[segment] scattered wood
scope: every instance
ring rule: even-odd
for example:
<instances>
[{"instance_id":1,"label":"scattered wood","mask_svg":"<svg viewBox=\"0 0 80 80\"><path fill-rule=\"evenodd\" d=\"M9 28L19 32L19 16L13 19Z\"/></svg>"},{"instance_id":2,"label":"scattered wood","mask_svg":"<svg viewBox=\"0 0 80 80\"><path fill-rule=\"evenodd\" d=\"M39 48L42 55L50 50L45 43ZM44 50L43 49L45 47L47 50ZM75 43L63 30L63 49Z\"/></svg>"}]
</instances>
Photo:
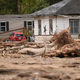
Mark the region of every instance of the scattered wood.
<instances>
[{"instance_id":1,"label":"scattered wood","mask_svg":"<svg viewBox=\"0 0 80 80\"><path fill-rule=\"evenodd\" d=\"M54 57L52 56L59 57L80 57L80 42L79 44L80 40L74 40L69 33L70 28L66 28L68 29L64 30L57 34L56 33L53 35L54 37L53 36L54 40L53 42L56 48L55 47L51 53L47 53L42 56L47 57Z\"/></svg>"},{"instance_id":2,"label":"scattered wood","mask_svg":"<svg viewBox=\"0 0 80 80\"><path fill-rule=\"evenodd\" d=\"M79 40L74 40L69 33L70 28L66 28L68 29L64 30L57 34L56 32L50 40L50 43L45 43L47 44L43 43L38 43L32 42L28 42L25 40L20 41L16 42L18 41L14 42L2 42L1 40L0 45L0 52L2 52L4 56L5 54L3 53L19 53L24 54L33 55L37 56L38 55L45 57L79 57L80 55L80 40L78 39Z\"/></svg>"},{"instance_id":3,"label":"scattered wood","mask_svg":"<svg viewBox=\"0 0 80 80\"><path fill-rule=\"evenodd\" d=\"M40 55L44 53L44 50L45 48L36 49L32 48L26 48L19 50L18 54L19 53L22 54L26 54L33 53L33 55Z\"/></svg>"}]
</instances>

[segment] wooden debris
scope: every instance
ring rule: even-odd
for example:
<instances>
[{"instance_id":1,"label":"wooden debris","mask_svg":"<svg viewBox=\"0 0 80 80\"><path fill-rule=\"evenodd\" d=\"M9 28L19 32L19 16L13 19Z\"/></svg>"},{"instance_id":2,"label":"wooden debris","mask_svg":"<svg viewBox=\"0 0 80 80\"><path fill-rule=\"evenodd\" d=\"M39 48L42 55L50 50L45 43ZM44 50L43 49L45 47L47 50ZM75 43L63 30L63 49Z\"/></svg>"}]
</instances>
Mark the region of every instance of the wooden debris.
<instances>
[{"instance_id":1,"label":"wooden debris","mask_svg":"<svg viewBox=\"0 0 80 80\"><path fill-rule=\"evenodd\" d=\"M44 57L48 56L49 57L54 57L52 56L59 57L80 57L80 42L79 44L80 40L74 40L69 33L70 28L66 28L68 29L62 31L58 34L55 33L53 36L54 36L53 39L54 37L54 41L53 41L55 46L57 47L55 48L54 49L51 53L47 53L43 55Z\"/></svg>"}]
</instances>

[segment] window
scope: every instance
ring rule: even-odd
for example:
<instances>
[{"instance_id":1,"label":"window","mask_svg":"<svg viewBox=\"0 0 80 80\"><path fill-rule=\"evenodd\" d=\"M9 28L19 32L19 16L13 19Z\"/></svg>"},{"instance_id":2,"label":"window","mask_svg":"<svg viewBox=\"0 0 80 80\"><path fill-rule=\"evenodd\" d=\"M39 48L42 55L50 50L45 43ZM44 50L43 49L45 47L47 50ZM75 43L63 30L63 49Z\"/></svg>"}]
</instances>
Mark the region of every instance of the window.
<instances>
[{"instance_id":1,"label":"window","mask_svg":"<svg viewBox=\"0 0 80 80\"><path fill-rule=\"evenodd\" d=\"M71 26L70 33L73 34L78 34L79 32L79 20L70 20L70 28Z\"/></svg>"},{"instance_id":2,"label":"window","mask_svg":"<svg viewBox=\"0 0 80 80\"><path fill-rule=\"evenodd\" d=\"M24 27L34 27L34 21L24 21Z\"/></svg>"},{"instance_id":3,"label":"window","mask_svg":"<svg viewBox=\"0 0 80 80\"><path fill-rule=\"evenodd\" d=\"M32 28L32 21L28 21L27 24L27 26L31 26Z\"/></svg>"},{"instance_id":4,"label":"window","mask_svg":"<svg viewBox=\"0 0 80 80\"><path fill-rule=\"evenodd\" d=\"M4 22L0 22L0 31L6 31L6 23Z\"/></svg>"},{"instance_id":5,"label":"window","mask_svg":"<svg viewBox=\"0 0 80 80\"><path fill-rule=\"evenodd\" d=\"M1 33L3 31L8 31L9 29L9 22L0 22L0 29Z\"/></svg>"},{"instance_id":6,"label":"window","mask_svg":"<svg viewBox=\"0 0 80 80\"><path fill-rule=\"evenodd\" d=\"M49 22L49 33L50 35L53 34L53 30L52 19L50 19Z\"/></svg>"},{"instance_id":7,"label":"window","mask_svg":"<svg viewBox=\"0 0 80 80\"><path fill-rule=\"evenodd\" d=\"M41 35L41 20L38 20L38 34Z\"/></svg>"},{"instance_id":8,"label":"window","mask_svg":"<svg viewBox=\"0 0 80 80\"><path fill-rule=\"evenodd\" d=\"M15 34L16 37L23 37L25 35L21 34Z\"/></svg>"}]
</instances>

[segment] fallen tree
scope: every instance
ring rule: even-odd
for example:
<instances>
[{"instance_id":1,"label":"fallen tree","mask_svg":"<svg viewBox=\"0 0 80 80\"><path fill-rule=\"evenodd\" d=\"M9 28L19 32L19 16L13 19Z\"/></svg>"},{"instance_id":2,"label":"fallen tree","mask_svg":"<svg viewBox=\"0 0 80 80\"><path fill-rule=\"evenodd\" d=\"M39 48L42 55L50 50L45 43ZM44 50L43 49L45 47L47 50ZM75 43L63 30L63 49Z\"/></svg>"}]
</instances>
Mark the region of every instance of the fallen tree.
<instances>
[{"instance_id":1,"label":"fallen tree","mask_svg":"<svg viewBox=\"0 0 80 80\"><path fill-rule=\"evenodd\" d=\"M54 57L52 56L61 57L79 57L80 55L80 45L79 40L77 41L74 40L71 36L69 32L70 28L65 29L67 30L62 30L61 32L57 34L55 33L53 36L54 40L53 38L53 42L55 46L53 47L55 47L54 51L53 49L51 53L46 53L42 56L47 57Z\"/></svg>"}]
</instances>

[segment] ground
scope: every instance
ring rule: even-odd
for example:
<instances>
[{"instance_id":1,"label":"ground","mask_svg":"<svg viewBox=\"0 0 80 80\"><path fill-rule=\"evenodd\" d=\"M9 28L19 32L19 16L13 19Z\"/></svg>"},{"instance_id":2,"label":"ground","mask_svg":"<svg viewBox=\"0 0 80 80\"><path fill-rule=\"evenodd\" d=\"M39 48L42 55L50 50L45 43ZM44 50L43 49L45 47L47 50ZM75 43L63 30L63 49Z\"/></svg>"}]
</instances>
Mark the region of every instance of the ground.
<instances>
[{"instance_id":1,"label":"ground","mask_svg":"<svg viewBox=\"0 0 80 80\"><path fill-rule=\"evenodd\" d=\"M12 53L8 54L7 54L3 57L1 52L0 57L0 80L80 80L80 57L68 58L63 58L53 57L43 58L40 56L33 57L32 55L21 54L17 53L11 54Z\"/></svg>"}]
</instances>

